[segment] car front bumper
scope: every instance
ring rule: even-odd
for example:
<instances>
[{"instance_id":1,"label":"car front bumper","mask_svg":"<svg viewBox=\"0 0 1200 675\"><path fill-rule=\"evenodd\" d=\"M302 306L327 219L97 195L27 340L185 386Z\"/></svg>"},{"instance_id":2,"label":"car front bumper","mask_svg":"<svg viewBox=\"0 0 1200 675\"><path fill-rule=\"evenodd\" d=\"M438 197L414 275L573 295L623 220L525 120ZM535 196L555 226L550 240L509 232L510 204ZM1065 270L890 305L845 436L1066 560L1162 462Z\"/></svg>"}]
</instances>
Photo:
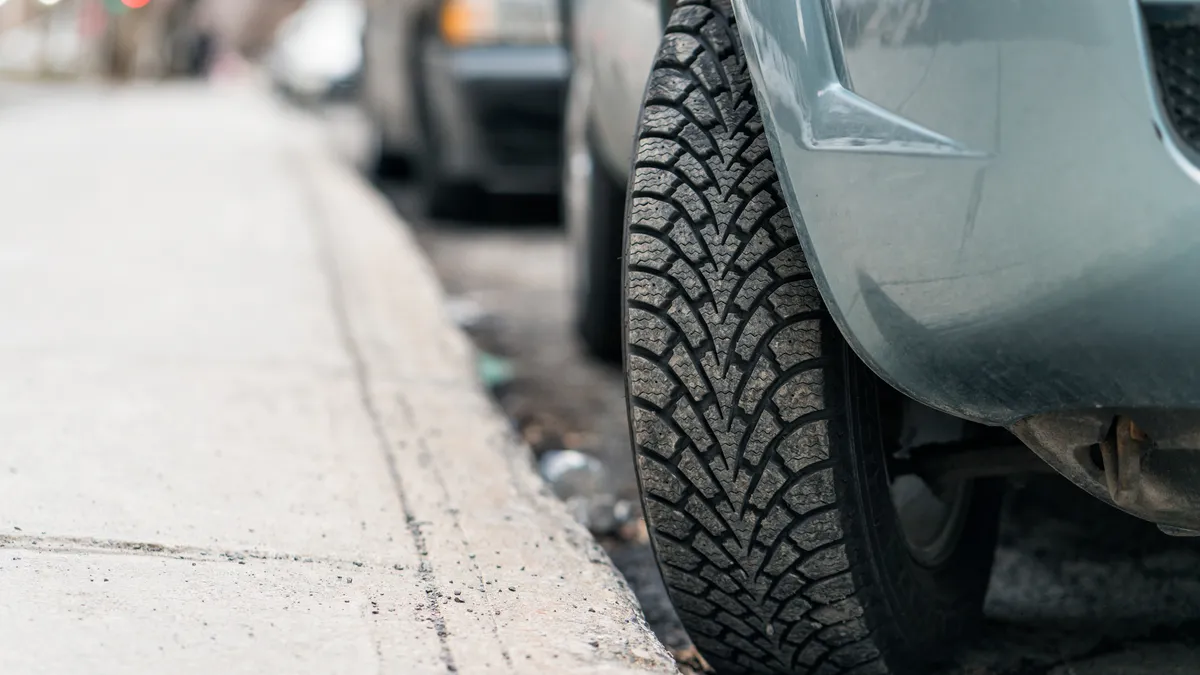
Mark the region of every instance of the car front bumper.
<instances>
[{"instance_id":1,"label":"car front bumper","mask_svg":"<svg viewBox=\"0 0 1200 675\"><path fill-rule=\"evenodd\" d=\"M453 180L475 183L494 193L554 193L560 188L562 152L561 145L568 60L564 49L558 45L452 48L435 43L426 52L426 86L432 127L437 135L439 168L443 175Z\"/></svg>"},{"instance_id":2,"label":"car front bumper","mask_svg":"<svg viewBox=\"0 0 1200 675\"><path fill-rule=\"evenodd\" d=\"M1156 408L1200 409L1200 179L1196 150L1177 133L1162 104L1143 4L1132 0L934 0L924 3L860 0L829 4L822 0L734 0L757 92L792 213L821 291L853 349L884 379L919 401L964 418L1004 426L1040 413L1075 410ZM1170 2L1187 10L1198 4Z\"/></svg>"}]
</instances>

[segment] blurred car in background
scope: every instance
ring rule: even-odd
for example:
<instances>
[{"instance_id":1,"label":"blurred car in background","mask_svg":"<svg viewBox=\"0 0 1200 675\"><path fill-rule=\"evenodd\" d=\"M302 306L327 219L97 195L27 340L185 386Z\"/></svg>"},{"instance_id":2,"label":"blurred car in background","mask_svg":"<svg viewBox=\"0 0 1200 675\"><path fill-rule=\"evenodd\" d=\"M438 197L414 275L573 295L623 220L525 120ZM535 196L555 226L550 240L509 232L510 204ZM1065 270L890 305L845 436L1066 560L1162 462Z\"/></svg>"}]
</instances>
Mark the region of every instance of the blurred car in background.
<instances>
[{"instance_id":1,"label":"blurred car in background","mask_svg":"<svg viewBox=\"0 0 1200 675\"><path fill-rule=\"evenodd\" d=\"M279 29L275 44L267 59L269 70L276 85L286 93L302 101L311 102L351 96L358 87L363 66L362 46L366 15L362 0L309 0L301 8L285 20Z\"/></svg>"},{"instance_id":2,"label":"blurred car in background","mask_svg":"<svg viewBox=\"0 0 1200 675\"><path fill-rule=\"evenodd\" d=\"M634 140L646 80L662 35L662 25L673 3L656 0L561 0L565 40L570 48L571 69L564 138L566 157L563 175L564 216L572 251L578 333L592 355L615 363L622 353L621 319L621 268L626 192Z\"/></svg>"},{"instance_id":3,"label":"blurred car in background","mask_svg":"<svg viewBox=\"0 0 1200 675\"><path fill-rule=\"evenodd\" d=\"M499 194L556 194L561 184L561 131L567 62L561 42L558 0L373 0L369 2L364 51L366 64L362 104L378 130L382 161L401 160L412 164L432 215L454 215L473 203L469 196L474 189Z\"/></svg>"}]
</instances>

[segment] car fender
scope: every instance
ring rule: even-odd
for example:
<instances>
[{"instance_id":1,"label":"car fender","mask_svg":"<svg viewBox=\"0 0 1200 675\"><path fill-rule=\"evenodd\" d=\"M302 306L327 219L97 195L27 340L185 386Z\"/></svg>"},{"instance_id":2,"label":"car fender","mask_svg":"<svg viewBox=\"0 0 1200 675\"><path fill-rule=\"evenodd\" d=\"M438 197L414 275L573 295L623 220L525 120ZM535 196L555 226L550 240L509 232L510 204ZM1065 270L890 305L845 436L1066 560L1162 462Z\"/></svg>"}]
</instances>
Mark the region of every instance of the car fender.
<instances>
[{"instance_id":1,"label":"car fender","mask_svg":"<svg viewBox=\"0 0 1200 675\"><path fill-rule=\"evenodd\" d=\"M1200 312L1189 298L1200 279L1200 235L1194 225L1200 211L1200 172L1163 118L1142 4L1133 0L1009 0L733 0L780 182L819 289L852 349L891 385L926 405L975 421L998 425L1052 411L1102 408L1200 408L1195 367L1200 351L1190 337L1200 332Z\"/></svg>"}]
</instances>

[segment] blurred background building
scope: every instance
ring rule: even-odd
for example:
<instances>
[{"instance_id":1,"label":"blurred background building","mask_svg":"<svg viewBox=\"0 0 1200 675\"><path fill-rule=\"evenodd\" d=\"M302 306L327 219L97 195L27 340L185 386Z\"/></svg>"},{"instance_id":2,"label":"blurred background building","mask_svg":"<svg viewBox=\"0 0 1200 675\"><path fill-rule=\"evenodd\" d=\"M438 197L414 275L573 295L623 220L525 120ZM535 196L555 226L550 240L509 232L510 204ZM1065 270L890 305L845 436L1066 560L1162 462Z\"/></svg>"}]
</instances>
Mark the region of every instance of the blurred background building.
<instances>
[{"instance_id":1,"label":"blurred background building","mask_svg":"<svg viewBox=\"0 0 1200 675\"><path fill-rule=\"evenodd\" d=\"M54 76L106 75L120 80L135 77L154 78L177 74L201 74L209 68L241 58L257 58L269 47L277 25L303 4L303 0L0 0L0 72L11 75Z\"/></svg>"}]
</instances>

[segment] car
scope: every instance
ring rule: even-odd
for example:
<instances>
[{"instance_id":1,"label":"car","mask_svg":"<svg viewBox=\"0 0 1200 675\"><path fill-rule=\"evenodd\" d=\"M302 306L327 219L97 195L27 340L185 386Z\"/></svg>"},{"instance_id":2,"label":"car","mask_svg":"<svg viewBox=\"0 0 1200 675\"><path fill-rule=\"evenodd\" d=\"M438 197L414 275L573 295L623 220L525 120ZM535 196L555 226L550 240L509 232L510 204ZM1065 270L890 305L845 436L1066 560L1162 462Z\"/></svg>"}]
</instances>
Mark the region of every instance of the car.
<instances>
[{"instance_id":1,"label":"car","mask_svg":"<svg viewBox=\"0 0 1200 675\"><path fill-rule=\"evenodd\" d=\"M287 95L303 102L314 103L351 96L357 91L362 71L362 43L366 12L361 0L309 0L282 23L267 60L270 73L277 87Z\"/></svg>"},{"instance_id":2,"label":"car","mask_svg":"<svg viewBox=\"0 0 1200 675\"><path fill-rule=\"evenodd\" d=\"M561 183L561 131L568 61L561 40L557 0L375 0L368 4L369 19L365 37L366 70L362 104L379 132L381 158L387 162L412 164L433 215L455 215L472 204L471 194L479 190L497 194L555 195Z\"/></svg>"},{"instance_id":3,"label":"car","mask_svg":"<svg viewBox=\"0 0 1200 675\"><path fill-rule=\"evenodd\" d=\"M618 362L622 351L621 319L622 307L620 258L622 254L625 195L643 89L660 39L666 14L662 4L645 0L563 0L563 30L571 61L564 128L563 215L572 254L572 269L578 332L588 352L607 362Z\"/></svg>"},{"instance_id":4,"label":"car","mask_svg":"<svg viewBox=\"0 0 1200 675\"><path fill-rule=\"evenodd\" d=\"M679 616L705 658L722 673L924 673L979 623L994 553L1005 476L1050 468L1099 499L1177 535L1200 535L1200 371L1195 367L1200 321L1196 218L1200 211L1200 121L1195 103L1200 71L1195 54L1200 18L1193 3L947 0L678 0L573 0L565 207L579 259L581 326L603 350L623 352L634 454L651 543Z\"/></svg>"}]
</instances>

